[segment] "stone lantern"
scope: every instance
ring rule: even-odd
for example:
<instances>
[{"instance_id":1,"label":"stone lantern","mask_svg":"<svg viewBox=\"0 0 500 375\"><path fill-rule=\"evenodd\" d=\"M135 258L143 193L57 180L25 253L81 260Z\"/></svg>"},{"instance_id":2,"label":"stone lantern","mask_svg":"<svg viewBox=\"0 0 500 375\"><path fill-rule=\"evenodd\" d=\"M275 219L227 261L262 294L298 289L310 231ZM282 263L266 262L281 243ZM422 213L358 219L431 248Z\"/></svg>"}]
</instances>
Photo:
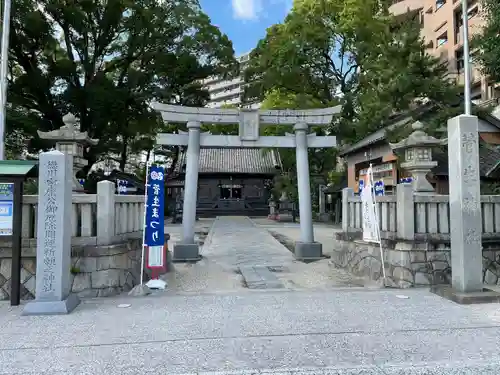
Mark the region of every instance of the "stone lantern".
<instances>
[{"instance_id":1,"label":"stone lantern","mask_svg":"<svg viewBox=\"0 0 500 375\"><path fill-rule=\"evenodd\" d=\"M412 124L413 132L406 139L394 144L390 144L391 148L397 153L404 153L404 161L400 166L413 176L413 188L414 192L427 193L433 193L434 189L425 176L439 163L432 160L432 149L441 145L446 144L446 140L440 140L430 136L422 130L425 125L418 121Z\"/></svg>"},{"instance_id":2,"label":"stone lantern","mask_svg":"<svg viewBox=\"0 0 500 375\"><path fill-rule=\"evenodd\" d=\"M83 192L83 188L76 177L76 173L88 164L88 161L84 159L84 148L97 145L99 140L89 138L87 132L80 132L76 117L73 114L69 113L63 117L64 126L57 130L46 132L38 131L39 137L44 140L55 141L55 149L72 157L73 169L73 192Z\"/></svg>"}]
</instances>

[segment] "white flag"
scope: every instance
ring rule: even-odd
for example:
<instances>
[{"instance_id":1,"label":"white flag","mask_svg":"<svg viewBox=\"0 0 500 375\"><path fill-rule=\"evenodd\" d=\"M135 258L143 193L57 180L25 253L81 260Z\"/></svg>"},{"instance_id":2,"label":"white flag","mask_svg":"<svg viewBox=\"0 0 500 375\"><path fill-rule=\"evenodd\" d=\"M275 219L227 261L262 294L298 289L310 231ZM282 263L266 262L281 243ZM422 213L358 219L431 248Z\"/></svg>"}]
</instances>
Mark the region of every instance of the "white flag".
<instances>
[{"instance_id":1,"label":"white flag","mask_svg":"<svg viewBox=\"0 0 500 375\"><path fill-rule=\"evenodd\" d=\"M374 197L373 185L372 170L371 165L367 172L367 180L365 185L361 193L362 211L362 218L363 240L369 242L380 242L380 237L378 225L378 219L376 209L376 203Z\"/></svg>"}]
</instances>

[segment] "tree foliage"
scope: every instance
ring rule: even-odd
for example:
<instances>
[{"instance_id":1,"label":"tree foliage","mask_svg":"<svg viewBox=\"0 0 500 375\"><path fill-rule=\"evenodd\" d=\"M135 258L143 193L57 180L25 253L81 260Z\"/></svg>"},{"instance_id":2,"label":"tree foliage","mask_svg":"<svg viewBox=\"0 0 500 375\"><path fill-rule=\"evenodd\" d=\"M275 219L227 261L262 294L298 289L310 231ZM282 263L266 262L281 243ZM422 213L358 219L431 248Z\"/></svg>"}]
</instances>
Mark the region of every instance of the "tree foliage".
<instances>
[{"instance_id":1,"label":"tree foliage","mask_svg":"<svg viewBox=\"0 0 500 375\"><path fill-rule=\"evenodd\" d=\"M197 0L106 0L43 0L35 2L31 0L17 0L13 5L10 51L9 103L7 130L10 134L15 130L32 139L30 148L36 150L47 146L36 137L36 130L49 131L63 126L62 118L68 111L79 117L81 130L88 132L90 137L100 139L99 145L86 153L91 165L109 152L120 154L120 165L124 166L129 151L151 147L151 139L164 125L177 130L178 124L163 125L159 117L149 106L152 101L190 105L204 105L209 96L199 82L211 75L227 75L237 71L231 42L215 27L201 10Z\"/></svg>"},{"instance_id":2,"label":"tree foliage","mask_svg":"<svg viewBox=\"0 0 500 375\"><path fill-rule=\"evenodd\" d=\"M458 102L457 87L448 77L447 67L437 59L426 55L424 43L421 38L418 20L409 13L406 17L392 17L388 11L388 2L373 0L295 0L293 9L283 22L268 29L266 36L252 53L249 67L245 76L248 86L245 95L248 100L263 100L269 91L276 89L283 93L305 96L325 107L334 105L340 101L342 105L342 113L334 122L331 130L344 142L354 142L381 127L391 114L411 108L417 101L431 100L444 109Z\"/></svg>"},{"instance_id":3,"label":"tree foliage","mask_svg":"<svg viewBox=\"0 0 500 375\"><path fill-rule=\"evenodd\" d=\"M495 82L500 82L500 2L496 0L484 0L481 2L482 10L481 15L485 21L485 25L473 40L472 46L478 49L477 53L473 54L481 66L483 73Z\"/></svg>"},{"instance_id":4,"label":"tree foliage","mask_svg":"<svg viewBox=\"0 0 500 375\"><path fill-rule=\"evenodd\" d=\"M282 165L282 174L276 177L273 182L273 195L275 199L279 199L282 192L285 192L287 197L293 201L298 201L296 162L296 153L295 149L280 148L279 152ZM318 185L323 184L327 181L329 172L335 167L337 158L337 148L310 148L308 152L309 164L311 180L311 191L314 197L316 194ZM268 91L262 103L261 109L306 109L321 108L323 103L307 94L296 94L278 89L273 90ZM288 133L294 133L293 126L281 125L265 125L261 127L261 134L267 136L284 136ZM322 127L313 127L309 130L319 136L328 135L328 128ZM268 152L268 150L263 150L263 152Z\"/></svg>"}]
</instances>

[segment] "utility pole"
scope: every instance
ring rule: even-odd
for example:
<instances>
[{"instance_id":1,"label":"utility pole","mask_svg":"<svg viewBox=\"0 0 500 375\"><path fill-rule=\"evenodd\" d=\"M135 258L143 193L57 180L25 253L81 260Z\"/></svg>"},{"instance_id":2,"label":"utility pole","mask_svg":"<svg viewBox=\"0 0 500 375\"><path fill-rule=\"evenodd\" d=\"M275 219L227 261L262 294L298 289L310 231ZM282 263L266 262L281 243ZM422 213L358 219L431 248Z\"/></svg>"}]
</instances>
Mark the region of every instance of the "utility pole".
<instances>
[{"instance_id":1,"label":"utility pole","mask_svg":"<svg viewBox=\"0 0 500 375\"><path fill-rule=\"evenodd\" d=\"M11 8L11 0L3 0L3 17L2 32L1 45L0 68L0 110L0 160L4 160L5 156L5 138L6 116L7 94L7 77L8 63L9 41L10 28Z\"/></svg>"}]
</instances>

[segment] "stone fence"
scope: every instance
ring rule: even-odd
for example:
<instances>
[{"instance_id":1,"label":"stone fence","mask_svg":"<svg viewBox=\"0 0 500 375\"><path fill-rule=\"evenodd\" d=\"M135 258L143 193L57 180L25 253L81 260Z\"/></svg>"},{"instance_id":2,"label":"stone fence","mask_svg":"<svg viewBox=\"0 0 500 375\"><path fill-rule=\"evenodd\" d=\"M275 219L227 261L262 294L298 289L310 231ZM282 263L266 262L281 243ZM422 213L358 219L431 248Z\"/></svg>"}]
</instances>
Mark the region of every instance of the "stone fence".
<instances>
[{"instance_id":1,"label":"stone fence","mask_svg":"<svg viewBox=\"0 0 500 375\"><path fill-rule=\"evenodd\" d=\"M445 195L429 194L415 194L411 185L399 184L395 196L376 197L376 202L384 261L381 261L379 244L362 241L362 205L360 197L354 196L353 190L348 188L343 190L342 215L342 232L336 234L332 260L337 267L346 269L358 275L377 280L382 277L382 264L385 268L389 283L399 287L405 287L449 283L451 278L450 223L449 197ZM500 279L500 196L481 196L482 233L468 233L475 238L481 235L483 247L483 279L486 284L498 284ZM473 209L463 201L463 210Z\"/></svg>"},{"instance_id":2,"label":"stone fence","mask_svg":"<svg viewBox=\"0 0 500 375\"><path fill-rule=\"evenodd\" d=\"M144 196L128 195L115 195L115 184L104 181L97 184L97 194L73 194L72 199L72 216L71 229L73 246L108 245L119 243L127 240L141 238L142 234L144 206ZM23 222L22 229L23 247L36 247L37 229L37 215L38 195L24 195L23 200Z\"/></svg>"},{"instance_id":3,"label":"stone fence","mask_svg":"<svg viewBox=\"0 0 500 375\"><path fill-rule=\"evenodd\" d=\"M420 195L414 194L405 185L398 185L399 195L375 197L382 240L410 240L426 242L439 242L446 243L450 241L450 220L449 195ZM481 198L482 226L482 235L483 241L500 241L500 196L484 195ZM342 224L343 232L350 233L362 232L362 205L360 196L355 196L352 189L346 188L343 193L343 208L345 216ZM464 204L464 210L469 209Z\"/></svg>"},{"instance_id":4,"label":"stone fence","mask_svg":"<svg viewBox=\"0 0 500 375\"><path fill-rule=\"evenodd\" d=\"M72 194L72 219L69 225L72 233L71 268L72 292L82 297L97 297L113 295L130 289L139 283L141 263L143 217L144 207L144 196L115 195L115 184L106 180L97 184L97 194ZM24 195L23 200L21 291L21 299L32 299L35 294L38 195ZM10 287L12 256L11 242L0 239L0 300L8 299L10 295Z\"/></svg>"}]
</instances>

